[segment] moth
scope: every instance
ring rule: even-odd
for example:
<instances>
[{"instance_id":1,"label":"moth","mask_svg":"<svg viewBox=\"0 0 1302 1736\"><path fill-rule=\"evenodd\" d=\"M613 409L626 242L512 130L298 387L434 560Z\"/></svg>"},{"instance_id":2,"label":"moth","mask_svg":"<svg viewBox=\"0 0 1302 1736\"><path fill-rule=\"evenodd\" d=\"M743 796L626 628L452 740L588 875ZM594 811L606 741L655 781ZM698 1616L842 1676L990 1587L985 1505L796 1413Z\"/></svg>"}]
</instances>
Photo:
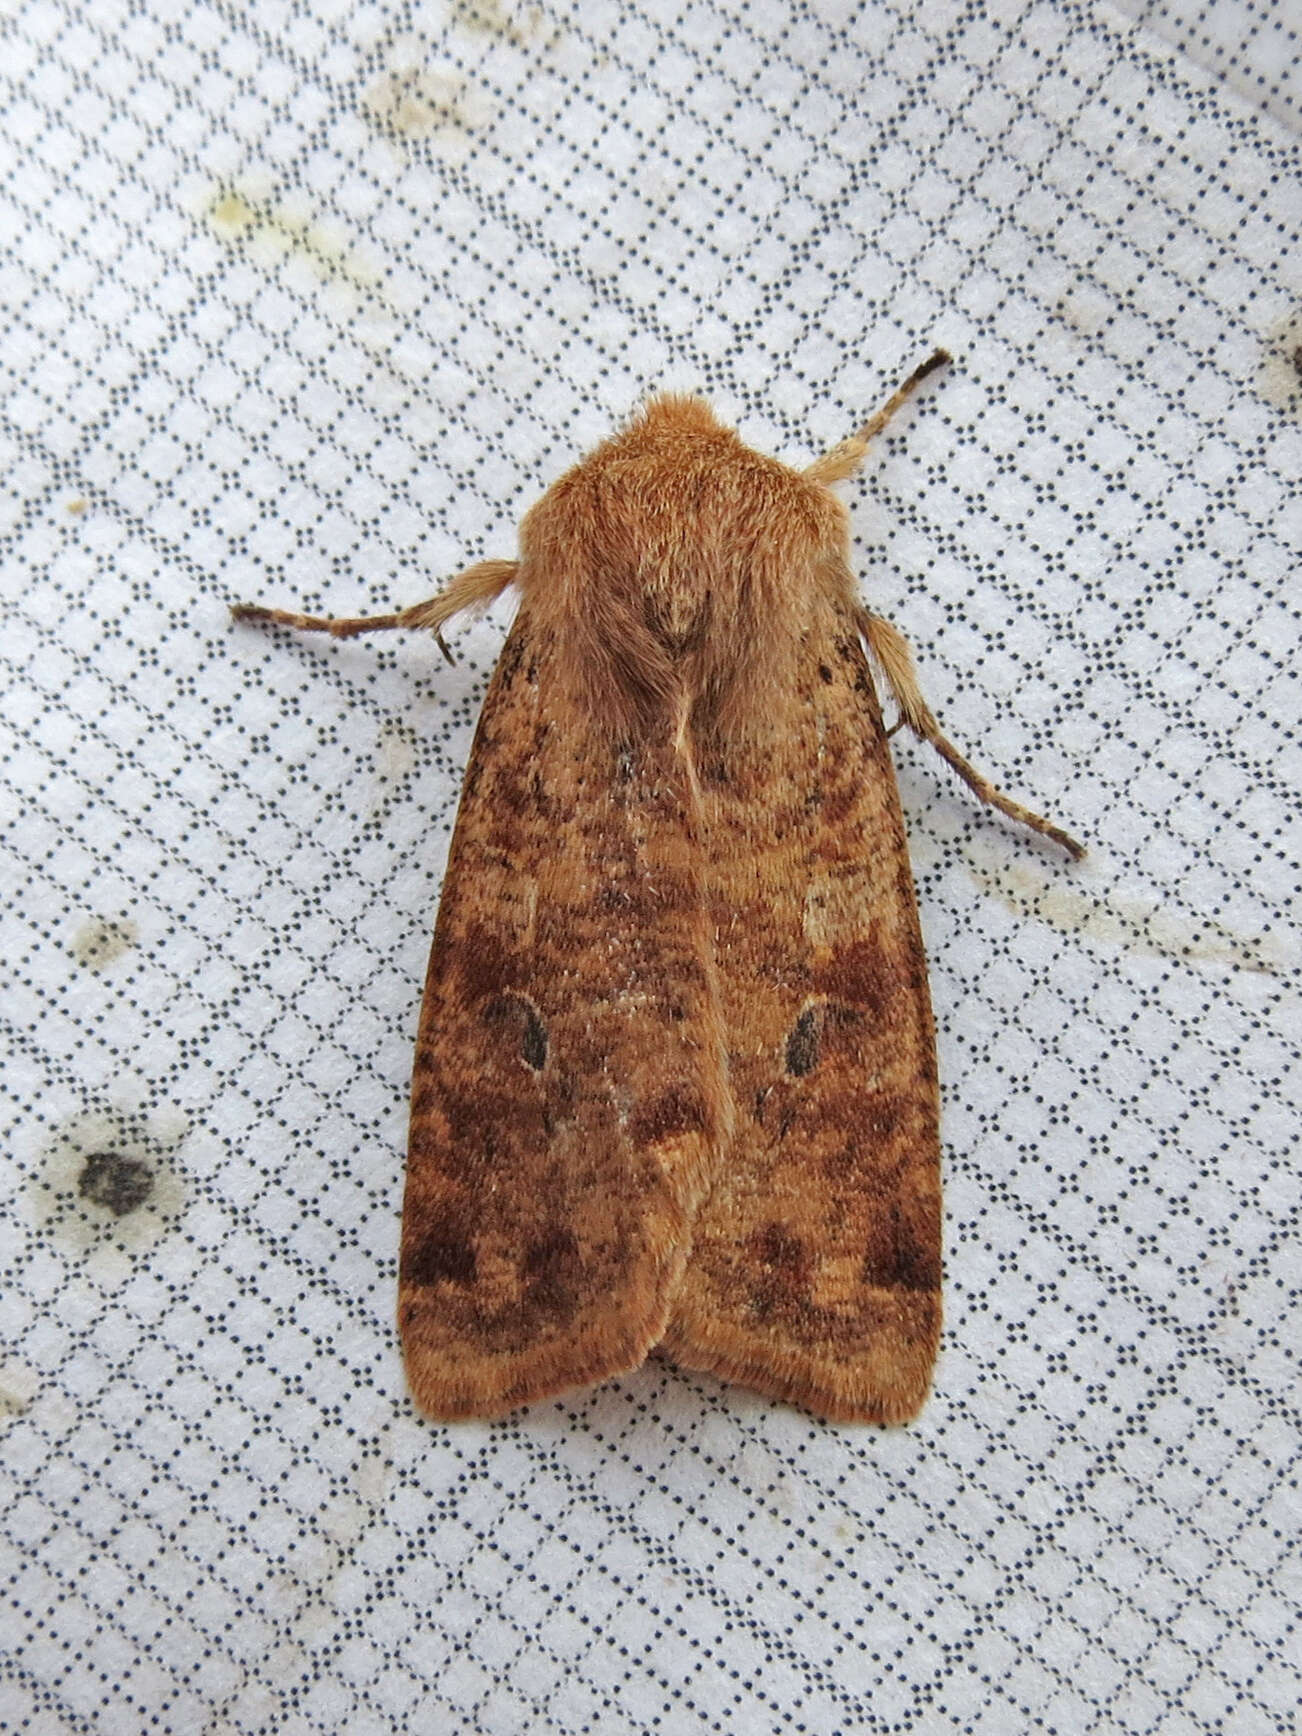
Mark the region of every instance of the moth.
<instances>
[{"instance_id":1,"label":"moth","mask_svg":"<svg viewBox=\"0 0 1302 1736\"><path fill-rule=\"evenodd\" d=\"M521 523L518 560L485 560L456 575L433 599L384 617L339 620L242 605L236 617L345 636L400 626L433 630L514 586L519 607L483 704L448 859L419 1023L400 1252L398 1318L409 1384L417 1404L436 1418L488 1417L638 1367L652 1350L831 1418L895 1424L916 1415L928 1391L941 1323L941 1207L937 1072L927 977L900 805L872 665L883 674L903 724L934 746L982 800L1080 856L1068 834L1000 794L945 739L921 695L905 639L859 600L849 562L848 511L833 494L904 400L947 356L937 351L859 431L800 472L750 449L698 399L663 394L543 494Z\"/></svg>"}]
</instances>

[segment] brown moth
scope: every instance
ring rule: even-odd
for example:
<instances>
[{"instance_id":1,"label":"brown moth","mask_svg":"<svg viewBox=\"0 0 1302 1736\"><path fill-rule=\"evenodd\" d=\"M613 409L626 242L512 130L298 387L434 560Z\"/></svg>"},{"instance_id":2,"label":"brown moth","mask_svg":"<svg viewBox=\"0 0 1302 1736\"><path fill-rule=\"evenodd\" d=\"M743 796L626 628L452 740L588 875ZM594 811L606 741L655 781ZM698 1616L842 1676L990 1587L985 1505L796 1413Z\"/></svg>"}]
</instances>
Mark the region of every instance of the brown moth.
<instances>
[{"instance_id":1,"label":"brown moth","mask_svg":"<svg viewBox=\"0 0 1302 1736\"><path fill-rule=\"evenodd\" d=\"M800 472L749 449L697 399L664 395L551 487L522 521L519 560L482 562L457 575L434 599L385 618L328 620L246 606L236 616L343 635L399 626L432 628L515 585L520 607L483 704L447 865L417 1037L400 1265L398 1321L414 1399L437 1418L485 1417L638 1367L652 1349L829 1417L897 1424L918 1412L928 1389L941 1323L941 1222L937 1074L927 978L898 793L869 661L875 659L909 728L933 744L982 799L1081 855L1068 835L1000 795L946 742L921 696L902 636L859 602L849 564L848 512L832 494L909 392L946 357L938 351L857 434Z\"/></svg>"}]
</instances>

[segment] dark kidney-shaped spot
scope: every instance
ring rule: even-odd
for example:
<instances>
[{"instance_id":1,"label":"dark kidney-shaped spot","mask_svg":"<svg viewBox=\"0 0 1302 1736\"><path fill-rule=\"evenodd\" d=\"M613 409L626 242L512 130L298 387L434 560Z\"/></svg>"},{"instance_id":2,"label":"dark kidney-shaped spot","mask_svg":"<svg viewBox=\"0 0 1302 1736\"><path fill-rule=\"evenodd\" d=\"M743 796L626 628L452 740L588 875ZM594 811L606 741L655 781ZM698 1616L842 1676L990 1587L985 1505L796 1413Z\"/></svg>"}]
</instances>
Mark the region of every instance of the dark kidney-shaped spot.
<instances>
[{"instance_id":1,"label":"dark kidney-shaped spot","mask_svg":"<svg viewBox=\"0 0 1302 1736\"><path fill-rule=\"evenodd\" d=\"M801 1013L787 1039L785 1062L786 1070L790 1076L799 1077L809 1074L818 1064L821 1046L822 1008L810 1006Z\"/></svg>"},{"instance_id":2,"label":"dark kidney-shaped spot","mask_svg":"<svg viewBox=\"0 0 1302 1736\"><path fill-rule=\"evenodd\" d=\"M548 1040L546 1028L536 1008L524 995L508 992L496 996L486 1004L482 1015L486 1024L499 1025L513 1033L518 1044L519 1057L535 1072L541 1071L547 1062Z\"/></svg>"},{"instance_id":3,"label":"dark kidney-shaped spot","mask_svg":"<svg viewBox=\"0 0 1302 1736\"><path fill-rule=\"evenodd\" d=\"M148 1200L154 1188L154 1172L150 1165L140 1159L105 1150L87 1154L77 1180L78 1193L81 1198L108 1209L118 1218L136 1210Z\"/></svg>"},{"instance_id":4,"label":"dark kidney-shaped spot","mask_svg":"<svg viewBox=\"0 0 1302 1736\"><path fill-rule=\"evenodd\" d=\"M536 1071L541 1070L545 1064L548 1050L548 1043L545 1029L535 1009L528 1007L521 1047L522 1057L529 1066Z\"/></svg>"},{"instance_id":5,"label":"dark kidney-shaped spot","mask_svg":"<svg viewBox=\"0 0 1302 1736\"><path fill-rule=\"evenodd\" d=\"M803 1078L838 1054L854 1053L861 1043L865 1015L861 1008L828 998L805 1007L789 1033L785 1051L785 1071L789 1078Z\"/></svg>"}]
</instances>

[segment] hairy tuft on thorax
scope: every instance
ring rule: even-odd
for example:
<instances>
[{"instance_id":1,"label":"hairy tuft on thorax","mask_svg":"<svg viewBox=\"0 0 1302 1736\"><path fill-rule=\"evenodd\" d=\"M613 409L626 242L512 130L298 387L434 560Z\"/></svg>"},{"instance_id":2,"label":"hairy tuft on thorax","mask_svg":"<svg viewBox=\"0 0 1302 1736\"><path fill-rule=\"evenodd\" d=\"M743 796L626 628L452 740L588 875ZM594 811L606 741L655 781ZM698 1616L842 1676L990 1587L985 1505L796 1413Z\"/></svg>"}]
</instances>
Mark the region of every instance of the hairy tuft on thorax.
<instances>
[{"instance_id":1,"label":"hairy tuft on thorax","mask_svg":"<svg viewBox=\"0 0 1302 1736\"><path fill-rule=\"evenodd\" d=\"M767 696L788 683L802 636L829 596L852 603L846 512L826 487L747 447L698 399L667 394L653 399L627 430L605 442L550 489L522 522L519 585L540 628L555 635L575 688L602 722L621 735L637 734L669 716L690 719L695 734L750 734L764 727Z\"/></svg>"}]
</instances>

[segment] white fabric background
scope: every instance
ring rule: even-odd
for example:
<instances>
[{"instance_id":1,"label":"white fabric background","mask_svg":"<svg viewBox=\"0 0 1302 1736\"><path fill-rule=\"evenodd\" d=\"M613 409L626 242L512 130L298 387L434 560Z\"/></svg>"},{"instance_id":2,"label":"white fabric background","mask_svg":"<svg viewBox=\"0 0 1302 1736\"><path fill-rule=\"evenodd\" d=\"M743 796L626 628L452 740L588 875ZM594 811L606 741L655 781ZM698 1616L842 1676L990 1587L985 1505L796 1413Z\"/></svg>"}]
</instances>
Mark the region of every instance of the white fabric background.
<instances>
[{"instance_id":1,"label":"white fabric background","mask_svg":"<svg viewBox=\"0 0 1302 1736\"><path fill-rule=\"evenodd\" d=\"M33 0L7 9L3 36L4 458L4 1195L0 1231L0 1728L33 1732L1013 1732L1261 1735L1295 1728L1298 1630L1298 542L1302 346L1297 41L1285 7L809 0L404 4ZM656 385L701 387L752 443L800 463L848 432L937 341L955 352L849 490L866 594L912 637L941 720L984 769L1091 841L1081 868L976 808L932 755L901 742L898 757L933 971L945 1104L948 1326L933 1399L915 1427L887 1433L831 1425L664 1364L490 1426L423 1422L405 1399L392 1322L408 1074L419 990L461 770L504 614L460 633L455 670L418 638L317 644L229 625L236 598L360 612L418 600L468 560L512 551L517 518L544 486ZM77 1194L86 1156L107 1150L148 1165L152 1195L120 1218Z\"/></svg>"}]
</instances>

